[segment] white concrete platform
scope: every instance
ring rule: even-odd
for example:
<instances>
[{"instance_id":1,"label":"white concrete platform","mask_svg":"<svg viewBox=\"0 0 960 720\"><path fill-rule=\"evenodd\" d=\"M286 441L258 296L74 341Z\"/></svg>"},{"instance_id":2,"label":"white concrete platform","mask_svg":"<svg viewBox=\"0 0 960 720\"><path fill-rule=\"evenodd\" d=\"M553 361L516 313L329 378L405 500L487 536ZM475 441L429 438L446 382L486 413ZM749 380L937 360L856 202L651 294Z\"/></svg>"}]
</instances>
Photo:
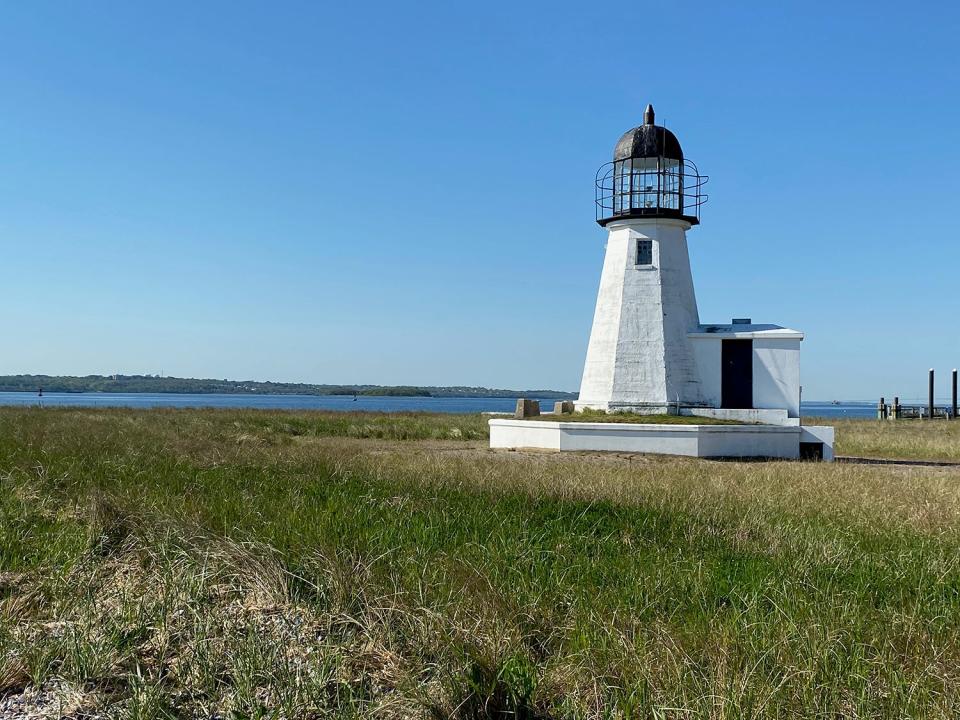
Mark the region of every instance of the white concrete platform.
<instances>
[{"instance_id":1,"label":"white concrete platform","mask_svg":"<svg viewBox=\"0 0 960 720\"><path fill-rule=\"evenodd\" d=\"M490 419L490 448L512 449L529 448L562 451L610 451L663 454L710 458L759 458L800 459L802 443L822 444L822 460L833 461L834 429L827 426L682 424L565 422L561 420Z\"/></svg>"},{"instance_id":2,"label":"white concrete platform","mask_svg":"<svg viewBox=\"0 0 960 720\"><path fill-rule=\"evenodd\" d=\"M689 408L681 408L679 414L739 422L747 424L787 425L800 426L800 417L789 417L787 409L768 409L764 408L752 409L737 409L703 408L693 407Z\"/></svg>"}]
</instances>

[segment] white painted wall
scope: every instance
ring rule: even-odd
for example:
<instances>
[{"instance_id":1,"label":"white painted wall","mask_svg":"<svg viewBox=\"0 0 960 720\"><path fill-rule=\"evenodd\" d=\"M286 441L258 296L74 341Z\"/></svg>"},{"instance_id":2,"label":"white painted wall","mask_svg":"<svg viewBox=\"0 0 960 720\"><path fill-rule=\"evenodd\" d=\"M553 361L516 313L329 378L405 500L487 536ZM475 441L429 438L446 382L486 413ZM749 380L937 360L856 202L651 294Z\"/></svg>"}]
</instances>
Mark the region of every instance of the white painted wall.
<instances>
[{"instance_id":1,"label":"white painted wall","mask_svg":"<svg viewBox=\"0 0 960 720\"><path fill-rule=\"evenodd\" d=\"M786 408L768 409L728 409L696 407L681 408L681 415L712 418L735 421L742 423L757 423L775 425L799 425L800 418L789 418Z\"/></svg>"},{"instance_id":2,"label":"white painted wall","mask_svg":"<svg viewBox=\"0 0 960 720\"><path fill-rule=\"evenodd\" d=\"M612 397L614 376L614 368L620 329L620 319L627 248L629 236L609 233L595 309L577 407L590 407L606 409Z\"/></svg>"},{"instance_id":3,"label":"white painted wall","mask_svg":"<svg viewBox=\"0 0 960 720\"><path fill-rule=\"evenodd\" d=\"M708 407L719 408L721 404L721 379L721 343L719 338L715 336L699 337L691 339L692 346L701 386L701 396L704 402Z\"/></svg>"},{"instance_id":4,"label":"white painted wall","mask_svg":"<svg viewBox=\"0 0 960 720\"><path fill-rule=\"evenodd\" d=\"M799 459L799 444L800 428L796 426L739 426L740 432L732 432L733 426L728 427L716 426L701 426L699 436L699 457L764 457L786 459ZM770 432L777 429L782 432Z\"/></svg>"},{"instance_id":5,"label":"white painted wall","mask_svg":"<svg viewBox=\"0 0 960 720\"><path fill-rule=\"evenodd\" d=\"M560 450L560 435L557 431L558 423L554 422L536 422L524 420L492 420L488 421L490 430L490 447L503 449L510 448L524 447L554 450Z\"/></svg>"},{"instance_id":6,"label":"white painted wall","mask_svg":"<svg viewBox=\"0 0 960 720\"><path fill-rule=\"evenodd\" d=\"M753 392L755 408L786 408L790 417L800 417L800 374L799 367L800 341L789 339L764 339L758 338L753 341Z\"/></svg>"},{"instance_id":7,"label":"white painted wall","mask_svg":"<svg viewBox=\"0 0 960 720\"><path fill-rule=\"evenodd\" d=\"M561 425L558 431L561 436L561 450L576 451L620 451L670 454L675 455L698 456L698 434L691 432L683 433L671 432L670 426L645 425L645 430L639 431L627 424L617 425L607 423L605 428L583 427L586 423L569 423Z\"/></svg>"},{"instance_id":8,"label":"white painted wall","mask_svg":"<svg viewBox=\"0 0 960 720\"><path fill-rule=\"evenodd\" d=\"M699 324L694 288L690 269L686 233L691 225L683 221L653 218L616 221L607 225L608 237L600 285L577 407L646 409L660 411L679 399L682 404L702 404L697 365L688 336ZM652 240L653 264L648 266L636 266L636 242L639 238Z\"/></svg>"}]
</instances>

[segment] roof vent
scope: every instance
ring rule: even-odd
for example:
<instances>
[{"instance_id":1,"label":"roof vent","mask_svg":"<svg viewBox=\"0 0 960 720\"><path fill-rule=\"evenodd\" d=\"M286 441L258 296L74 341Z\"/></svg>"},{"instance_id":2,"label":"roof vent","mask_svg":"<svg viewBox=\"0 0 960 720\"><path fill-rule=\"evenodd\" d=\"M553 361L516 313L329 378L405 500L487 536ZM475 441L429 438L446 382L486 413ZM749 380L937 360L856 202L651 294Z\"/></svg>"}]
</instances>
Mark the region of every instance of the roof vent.
<instances>
[{"instance_id":1,"label":"roof vent","mask_svg":"<svg viewBox=\"0 0 960 720\"><path fill-rule=\"evenodd\" d=\"M732 318L732 325L751 325L752 323L751 318Z\"/></svg>"}]
</instances>

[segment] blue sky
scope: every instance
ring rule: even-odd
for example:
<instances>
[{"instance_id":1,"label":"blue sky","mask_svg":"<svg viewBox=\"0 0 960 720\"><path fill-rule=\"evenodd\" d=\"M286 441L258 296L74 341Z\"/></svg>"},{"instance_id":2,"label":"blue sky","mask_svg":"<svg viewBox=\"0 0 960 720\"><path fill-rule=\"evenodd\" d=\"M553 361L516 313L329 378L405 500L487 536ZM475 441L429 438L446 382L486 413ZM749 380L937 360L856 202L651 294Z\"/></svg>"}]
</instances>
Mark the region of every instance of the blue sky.
<instances>
[{"instance_id":1,"label":"blue sky","mask_svg":"<svg viewBox=\"0 0 960 720\"><path fill-rule=\"evenodd\" d=\"M923 397L928 366L946 375L960 363L960 222L954 212L960 193L960 63L956 50L960 11L949 3L614 3L353 3L281 2L57 3L38 1L0 5L0 319L4 327L0 373L160 373L182 376L340 383L449 384L577 389L603 256L604 232L594 223L593 178L621 133L639 122L647 101L711 180L702 225L689 234L701 319L711 323L743 315L804 330L802 369L805 398Z\"/></svg>"}]
</instances>

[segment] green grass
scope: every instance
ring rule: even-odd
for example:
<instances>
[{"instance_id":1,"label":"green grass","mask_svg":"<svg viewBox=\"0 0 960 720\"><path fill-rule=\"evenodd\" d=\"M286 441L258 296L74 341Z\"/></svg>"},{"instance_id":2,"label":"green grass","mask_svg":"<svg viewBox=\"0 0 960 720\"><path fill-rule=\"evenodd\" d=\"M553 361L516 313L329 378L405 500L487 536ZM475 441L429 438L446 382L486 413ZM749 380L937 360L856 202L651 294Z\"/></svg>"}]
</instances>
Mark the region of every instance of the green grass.
<instances>
[{"instance_id":1,"label":"green grass","mask_svg":"<svg viewBox=\"0 0 960 720\"><path fill-rule=\"evenodd\" d=\"M743 421L706 417L663 414L653 414L647 415L628 412L607 412L585 409L572 413L558 415L550 414L523 418L527 420L578 422L648 424L680 424L684 425L743 424Z\"/></svg>"},{"instance_id":2,"label":"green grass","mask_svg":"<svg viewBox=\"0 0 960 720\"><path fill-rule=\"evenodd\" d=\"M485 418L228 411L39 410L0 408L0 691L52 688L86 710L128 717L498 717L615 718L952 717L960 711L960 477L953 470L776 462L751 463L496 452L462 438L485 427Z\"/></svg>"},{"instance_id":3,"label":"green grass","mask_svg":"<svg viewBox=\"0 0 960 720\"><path fill-rule=\"evenodd\" d=\"M341 437L400 440L419 440L442 439L472 440L489 438L488 417L478 414L434 414L418 412L389 413L371 412L318 412L250 411L232 412L233 425L229 432L239 431L239 436L246 434L262 442L276 443L299 437ZM220 418L215 412L204 417Z\"/></svg>"}]
</instances>

